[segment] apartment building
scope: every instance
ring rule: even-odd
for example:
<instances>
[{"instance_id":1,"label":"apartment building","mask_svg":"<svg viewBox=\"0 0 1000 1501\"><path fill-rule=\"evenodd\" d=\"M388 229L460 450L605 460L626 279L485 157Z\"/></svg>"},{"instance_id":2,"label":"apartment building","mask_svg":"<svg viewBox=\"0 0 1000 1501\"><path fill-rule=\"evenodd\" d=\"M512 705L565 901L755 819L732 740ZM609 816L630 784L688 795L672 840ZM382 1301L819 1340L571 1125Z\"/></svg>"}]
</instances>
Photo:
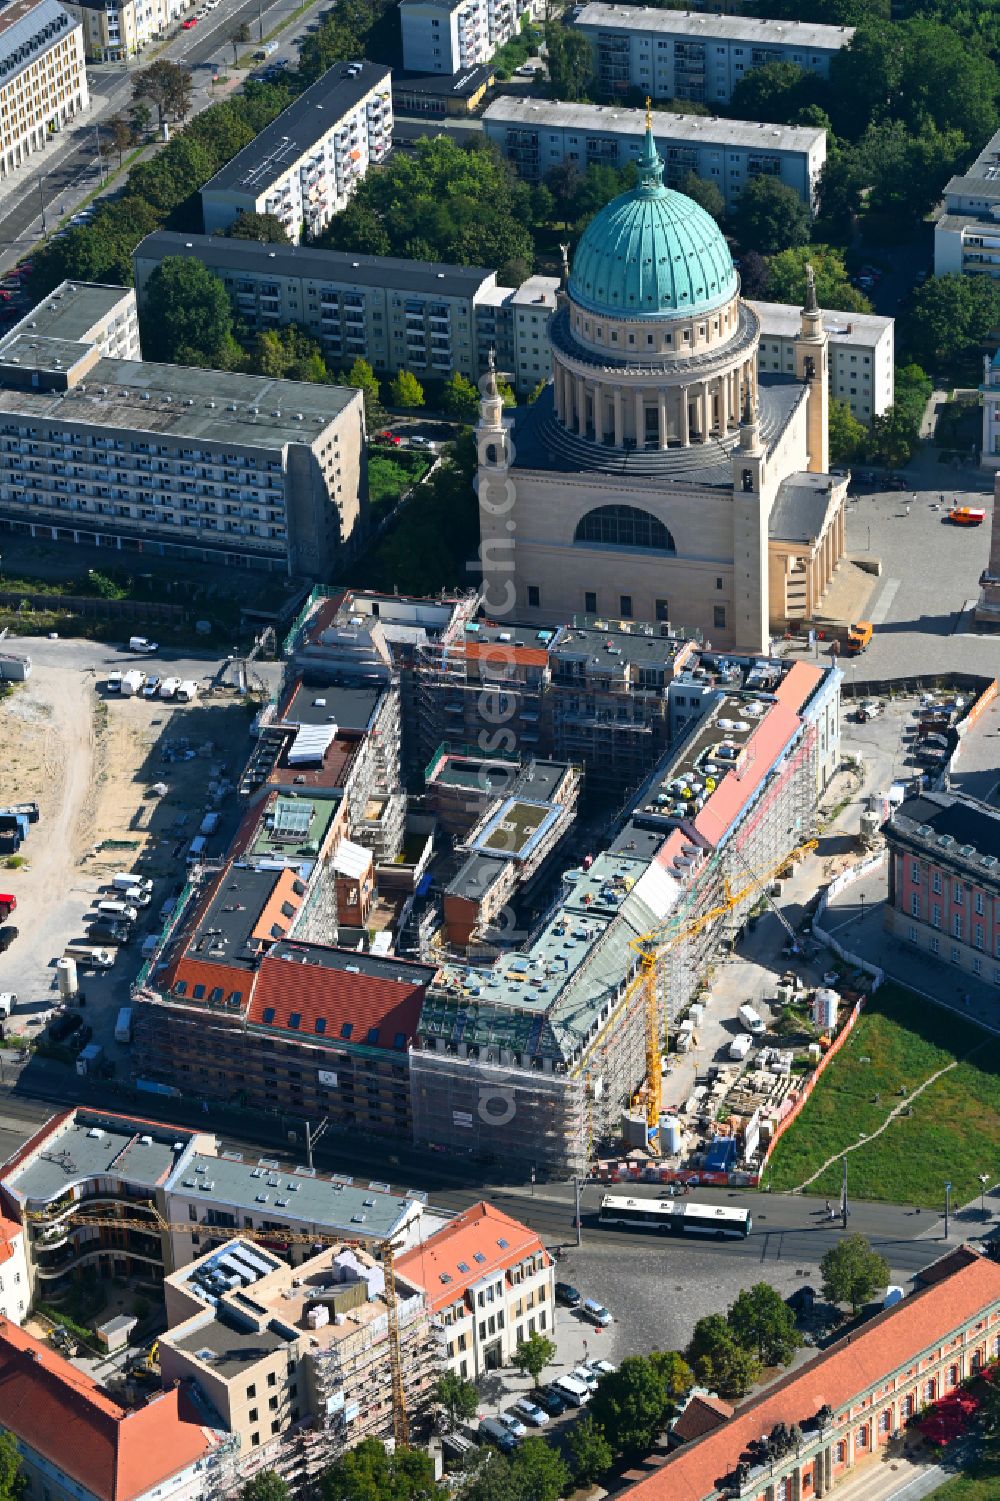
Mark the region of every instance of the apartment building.
<instances>
[{"instance_id":1,"label":"apartment building","mask_svg":"<svg viewBox=\"0 0 1000 1501\"><path fill-rule=\"evenodd\" d=\"M883 828L889 852L889 888L884 913L885 927L899 940L979 980L1000 987L1000 815L994 807L956 793L928 791L902 801Z\"/></svg>"},{"instance_id":2,"label":"apartment building","mask_svg":"<svg viewBox=\"0 0 1000 1501\"><path fill-rule=\"evenodd\" d=\"M581 8L574 21L593 48L595 80L600 93L613 96L639 89L656 100L674 98L712 105L728 105L737 83L753 69L771 62L789 62L827 78L832 58L852 40L854 28L809 23L754 19L740 15L715 15L607 3L603 0L592 0Z\"/></svg>"},{"instance_id":3,"label":"apartment building","mask_svg":"<svg viewBox=\"0 0 1000 1501\"><path fill-rule=\"evenodd\" d=\"M894 399L894 319L873 314L822 310L823 327L828 336L828 383L830 396L848 404L855 418L870 428L874 418L888 410ZM801 310L793 305L748 301L761 322L757 369L761 372L795 372L794 346L801 327Z\"/></svg>"},{"instance_id":4,"label":"apartment building","mask_svg":"<svg viewBox=\"0 0 1000 1501\"><path fill-rule=\"evenodd\" d=\"M470 831L455 847L467 856L445 888L443 899L444 922L449 944L458 949L513 942L516 925L511 902L528 898L553 863L574 822L581 781L580 771L569 764L532 760L513 780L508 793L491 801Z\"/></svg>"},{"instance_id":5,"label":"apartment building","mask_svg":"<svg viewBox=\"0 0 1000 1501\"><path fill-rule=\"evenodd\" d=\"M415 73L457 75L490 60L496 50L517 33L523 15L533 13L532 0L400 0L400 16L404 70Z\"/></svg>"},{"instance_id":6,"label":"apartment building","mask_svg":"<svg viewBox=\"0 0 1000 1501\"><path fill-rule=\"evenodd\" d=\"M551 372L548 322L555 307L558 279L534 275L517 288L497 286L495 270L341 252L304 246L280 247L210 235L159 231L142 240L134 255L136 294L142 308L150 276L166 256L198 260L223 281L241 321L254 331L296 323L305 327L321 344L328 361L349 367L357 357L366 359L378 373L394 374L403 367L421 378L445 379L457 372L475 381L486 371L490 349L495 349L498 366L526 394Z\"/></svg>"},{"instance_id":7,"label":"apartment building","mask_svg":"<svg viewBox=\"0 0 1000 1501\"><path fill-rule=\"evenodd\" d=\"M134 293L117 288L63 283L0 339L0 527L17 533L117 550L312 576L329 576L354 549L368 514L363 401L352 389L143 362L139 353Z\"/></svg>"},{"instance_id":8,"label":"apartment building","mask_svg":"<svg viewBox=\"0 0 1000 1501\"><path fill-rule=\"evenodd\" d=\"M842 1482L848 1495L865 1492L905 1441L907 1424L1000 1358L1000 1266L964 1245L929 1268L917 1290L825 1349L730 1415L705 1411L701 1435L671 1453L651 1455L643 1475L625 1491L628 1501L670 1501L682 1495L690 1501L716 1501L735 1496L751 1501L831 1495Z\"/></svg>"},{"instance_id":9,"label":"apartment building","mask_svg":"<svg viewBox=\"0 0 1000 1501\"><path fill-rule=\"evenodd\" d=\"M89 110L90 98L86 73L82 25L54 0L13 0L0 11L0 181L10 176L34 153L45 148L56 134Z\"/></svg>"},{"instance_id":10,"label":"apartment building","mask_svg":"<svg viewBox=\"0 0 1000 1501\"><path fill-rule=\"evenodd\" d=\"M287 1169L266 1158L245 1157L221 1150L214 1133L193 1131L154 1120L76 1106L51 1117L4 1166L0 1190L5 1215L22 1233L30 1299L44 1301L57 1297L82 1274L160 1281L240 1230L252 1230L274 1251L297 1263L309 1254L309 1237L327 1239L336 1236L374 1243L389 1237L405 1248L438 1226L436 1218L425 1215L421 1197L391 1194L385 1186L318 1174L306 1168ZM140 1085L154 1105L156 1096L144 1080Z\"/></svg>"},{"instance_id":11,"label":"apartment building","mask_svg":"<svg viewBox=\"0 0 1000 1501\"><path fill-rule=\"evenodd\" d=\"M204 230L209 234L226 230L241 212L268 213L280 219L293 243L319 235L333 216L341 211L370 166L382 162L391 147L393 122L390 68L366 61L335 65L313 84L214 176L201 190Z\"/></svg>"},{"instance_id":12,"label":"apartment building","mask_svg":"<svg viewBox=\"0 0 1000 1501\"><path fill-rule=\"evenodd\" d=\"M85 52L88 62L101 63L127 60L139 54L150 42L160 38L168 25L180 18L184 11L195 0L74 0L66 8L82 23Z\"/></svg>"},{"instance_id":13,"label":"apartment building","mask_svg":"<svg viewBox=\"0 0 1000 1501\"><path fill-rule=\"evenodd\" d=\"M396 1260L397 1273L424 1292L435 1323L444 1331L447 1368L465 1380L476 1381L511 1362L519 1344L536 1333L551 1337L555 1326L554 1264L537 1233L483 1200L458 1214L431 1238Z\"/></svg>"},{"instance_id":14,"label":"apartment building","mask_svg":"<svg viewBox=\"0 0 1000 1501\"><path fill-rule=\"evenodd\" d=\"M57 1354L50 1345L8 1322L0 1326L0 1427L15 1439L27 1501L194 1501L212 1496L217 1465L232 1447L210 1407L191 1382L153 1396L146 1405L132 1411L120 1405L92 1375Z\"/></svg>"},{"instance_id":15,"label":"apartment building","mask_svg":"<svg viewBox=\"0 0 1000 1501\"><path fill-rule=\"evenodd\" d=\"M993 277L1000 275L1000 130L986 145L967 171L950 179L944 190L944 212L936 221L934 229L934 274L984 274Z\"/></svg>"},{"instance_id":16,"label":"apartment building","mask_svg":"<svg viewBox=\"0 0 1000 1501\"><path fill-rule=\"evenodd\" d=\"M795 190L811 209L826 156L826 131L812 127L794 127L656 111L652 117L653 131L667 186L680 190L691 172L718 187L730 212L737 206L745 184L760 176L774 177ZM541 181L553 167L570 164L583 174L592 164L619 169L639 161L645 137L644 110L538 100L505 94L492 102L483 115L483 132L528 181Z\"/></svg>"},{"instance_id":17,"label":"apartment building","mask_svg":"<svg viewBox=\"0 0 1000 1501\"><path fill-rule=\"evenodd\" d=\"M240 1482L264 1469L278 1473L297 1492L311 1484L338 1455L369 1437L389 1441L394 1433L390 1320L383 1264L351 1241L331 1245L294 1267L257 1244L235 1237L172 1276L165 1285L169 1329L160 1337L159 1354L163 1383L195 1383L219 1416L221 1428L234 1439L241 1456ZM428 1412L437 1378L444 1369L442 1336L432 1328L425 1295L398 1270L395 1279L395 1314L402 1393L409 1421L419 1424Z\"/></svg>"},{"instance_id":18,"label":"apartment building","mask_svg":"<svg viewBox=\"0 0 1000 1501\"><path fill-rule=\"evenodd\" d=\"M0 1215L0 1320L19 1325L26 1314L30 1300L30 1288L23 1230L20 1224Z\"/></svg>"},{"instance_id":19,"label":"apartment building","mask_svg":"<svg viewBox=\"0 0 1000 1501\"><path fill-rule=\"evenodd\" d=\"M759 884L747 881L747 871L773 871L785 865L813 826L817 797L836 767L840 672L798 662L787 673L782 665L730 659L721 665L707 710L694 720L630 798L630 812L613 822L609 846L568 877L561 902L523 950L504 953L490 965L443 964L426 996L409 1064L415 1141L486 1162L534 1166L557 1175L582 1172L603 1143L618 1140L622 1118L646 1075L646 1009L637 974L636 940L671 921L680 939L660 962L657 983L661 1030L672 1026L721 946L733 943L759 893ZM694 919L722 905L726 910L710 924Z\"/></svg>"}]
</instances>

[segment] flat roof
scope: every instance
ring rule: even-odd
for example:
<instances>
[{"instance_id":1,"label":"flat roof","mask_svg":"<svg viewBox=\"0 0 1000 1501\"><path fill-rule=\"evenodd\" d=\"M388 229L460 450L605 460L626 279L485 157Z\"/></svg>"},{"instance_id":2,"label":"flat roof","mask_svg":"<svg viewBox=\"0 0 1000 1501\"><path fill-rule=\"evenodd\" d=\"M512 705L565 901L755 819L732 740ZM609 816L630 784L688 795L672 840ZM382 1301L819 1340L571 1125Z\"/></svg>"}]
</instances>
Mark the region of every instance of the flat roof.
<instances>
[{"instance_id":1,"label":"flat roof","mask_svg":"<svg viewBox=\"0 0 1000 1501\"><path fill-rule=\"evenodd\" d=\"M364 732L368 730L382 697L381 689L333 684L311 686L302 681L295 684L283 707L278 711L277 719L283 723L303 725L336 725L339 731Z\"/></svg>"},{"instance_id":2,"label":"flat roof","mask_svg":"<svg viewBox=\"0 0 1000 1501\"><path fill-rule=\"evenodd\" d=\"M4 1188L21 1201L48 1201L61 1195L73 1186L94 1177L115 1176L151 1191L164 1183L188 1149L193 1137L189 1131L142 1121L128 1122L125 1118L105 1116L99 1112L80 1109L63 1124L59 1124L39 1141L39 1148L3 1178Z\"/></svg>"},{"instance_id":3,"label":"flat roof","mask_svg":"<svg viewBox=\"0 0 1000 1501\"><path fill-rule=\"evenodd\" d=\"M329 69L205 184L201 191L203 198L218 193L230 194L244 192L256 199L285 173L375 88L390 81L392 71L386 66L365 61L354 63L338 63Z\"/></svg>"},{"instance_id":4,"label":"flat roof","mask_svg":"<svg viewBox=\"0 0 1000 1501\"><path fill-rule=\"evenodd\" d=\"M506 874L505 862L494 855L474 851L453 876L446 889L446 895L479 902L491 887Z\"/></svg>"},{"instance_id":5,"label":"flat roof","mask_svg":"<svg viewBox=\"0 0 1000 1501\"><path fill-rule=\"evenodd\" d=\"M515 796L505 800L500 807L488 820L475 841L475 847L479 852L501 858L526 859L558 819L563 810L543 802L532 802Z\"/></svg>"},{"instance_id":6,"label":"flat roof","mask_svg":"<svg viewBox=\"0 0 1000 1501\"><path fill-rule=\"evenodd\" d=\"M279 793L269 798L252 839L246 848L246 857L261 859L283 857L288 861L315 860L339 806L339 800L320 796L291 799Z\"/></svg>"},{"instance_id":7,"label":"flat roof","mask_svg":"<svg viewBox=\"0 0 1000 1501\"><path fill-rule=\"evenodd\" d=\"M64 281L21 318L0 340L1 352L20 334L30 332L41 338L80 343L89 343L92 329L118 308L132 299L131 289L94 283Z\"/></svg>"},{"instance_id":8,"label":"flat roof","mask_svg":"<svg viewBox=\"0 0 1000 1501\"><path fill-rule=\"evenodd\" d=\"M297 1333L290 1329L283 1329L276 1320L262 1328L240 1324L232 1314L228 1319L223 1311L225 1304L220 1304L219 1310L195 1315L189 1324L168 1333L168 1343L181 1352L197 1360L224 1380L230 1380L251 1368L266 1357L296 1341Z\"/></svg>"},{"instance_id":9,"label":"flat roof","mask_svg":"<svg viewBox=\"0 0 1000 1501\"><path fill-rule=\"evenodd\" d=\"M615 106L537 100L505 94L492 101L482 116L484 126L497 125L597 132L626 136L634 140L638 155L645 132L646 111ZM654 110L652 117L654 138L659 141L692 142L809 153L821 141L825 142L825 130L815 127L789 126Z\"/></svg>"},{"instance_id":10,"label":"flat roof","mask_svg":"<svg viewBox=\"0 0 1000 1501\"><path fill-rule=\"evenodd\" d=\"M1000 130L990 138L972 164L963 173L952 178L945 188L945 194L965 188L969 191L978 190L984 187L1000 187Z\"/></svg>"},{"instance_id":11,"label":"flat roof","mask_svg":"<svg viewBox=\"0 0 1000 1501\"><path fill-rule=\"evenodd\" d=\"M520 775L520 769L516 763L495 762L482 759L465 757L449 753L438 764L431 779L432 783L473 789L487 797L509 789Z\"/></svg>"},{"instance_id":12,"label":"flat roof","mask_svg":"<svg viewBox=\"0 0 1000 1501\"><path fill-rule=\"evenodd\" d=\"M984 859L996 861L1000 856L1000 812L991 806L948 793L928 792L918 796L904 800L890 817L889 828L919 838L931 848L939 850L942 861L948 863L960 859L982 866ZM997 879L996 864L984 867Z\"/></svg>"},{"instance_id":13,"label":"flat roof","mask_svg":"<svg viewBox=\"0 0 1000 1501\"><path fill-rule=\"evenodd\" d=\"M769 518L768 528L770 537L781 541L814 542L821 534L832 504L832 487L836 482L832 476L811 472L799 472L788 476L781 482Z\"/></svg>"},{"instance_id":14,"label":"flat roof","mask_svg":"<svg viewBox=\"0 0 1000 1501\"><path fill-rule=\"evenodd\" d=\"M278 246L220 236L182 233L164 230L146 236L133 252L133 262L148 261L158 263L168 256L197 260L210 268L247 275L295 277L316 283L398 290L405 293L473 297L483 283L492 282L496 273L488 268L330 250L303 245Z\"/></svg>"},{"instance_id":15,"label":"flat roof","mask_svg":"<svg viewBox=\"0 0 1000 1501\"><path fill-rule=\"evenodd\" d=\"M494 69L488 64L481 64L452 75L410 72L393 72L393 94L411 94L430 97L444 97L470 98L491 83L494 77ZM411 0L400 0L402 6ZM426 0L417 0L418 4Z\"/></svg>"},{"instance_id":16,"label":"flat roof","mask_svg":"<svg viewBox=\"0 0 1000 1501\"><path fill-rule=\"evenodd\" d=\"M894 318L868 313L822 309L823 327L833 343L853 345L867 348L872 347L894 328ZM750 306L757 314L761 323L761 340L770 336L794 338L801 334L801 309L794 305L748 300Z\"/></svg>"},{"instance_id":17,"label":"flat roof","mask_svg":"<svg viewBox=\"0 0 1000 1501\"><path fill-rule=\"evenodd\" d=\"M573 769L572 763L543 760L532 760L522 767L520 774L512 790L534 801L551 801L566 775Z\"/></svg>"},{"instance_id":18,"label":"flat roof","mask_svg":"<svg viewBox=\"0 0 1000 1501\"><path fill-rule=\"evenodd\" d=\"M339 415L362 397L353 388L266 378L205 369L101 358L83 381L69 391L0 390L0 412L42 418L79 428L121 427L142 434L213 443L228 449L250 448L283 451L288 444L313 444ZM30 349L26 349L21 368L30 369ZM22 333L21 344L30 337Z\"/></svg>"},{"instance_id":19,"label":"flat roof","mask_svg":"<svg viewBox=\"0 0 1000 1501\"><path fill-rule=\"evenodd\" d=\"M672 676L676 660L684 648L690 645L677 637L660 635L660 626L637 622L630 627L627 622L604 620L590 624L576 624L564 631L552 649L553 662L584 660L588 668L615 674L622 673L631 663L645 667L662 666L666 675Z\"/></svg>"},{"instance_id":20,"label":"flat roof","mask_svg":"<svg viewBox=\"0 0 1000 1501\"><path fill-rule=\"evenodd\" d=\"M255 967L259 952L251 944L252 936L283 872L257 869L248 866L231 865L218 880L208 905L202 911L185 945L184 959L210 965L235 966L250 970Z\"/></svg>"},{"instance_id":21,"label":"flat roof","mask_svg":"<svg viewBox=\"0 0 1000 1501\"><path fill-rule=\"evenodd\" d=\"M653 31L685 37L702 37L719 41L731 40L763 45L781 45L840 50L851 41L856 28L792 21L766 20L688 11L664 11L653 8L611 4L594 0L581 8L575 22L577 26L604 30Z\"/></svg>"},{"instance_id":22,"label":"flat roof","mask_svg":"<svg viewBox=\"0 0 1000 1501\"><path fill-rule=\"evenodd\" d=\"M168 1194L270 1218L280 1210L280 1219L355 1238L380 1239L400 1231L420 1201L391 1194L344 1177L323 1177L305 1168L288 1169L267 1158L243 1158L239 1153L194 1154L172 1173L165 1186ZM274 1240L282 1240L278 1230Z\"/></svg>"}]
</instances>

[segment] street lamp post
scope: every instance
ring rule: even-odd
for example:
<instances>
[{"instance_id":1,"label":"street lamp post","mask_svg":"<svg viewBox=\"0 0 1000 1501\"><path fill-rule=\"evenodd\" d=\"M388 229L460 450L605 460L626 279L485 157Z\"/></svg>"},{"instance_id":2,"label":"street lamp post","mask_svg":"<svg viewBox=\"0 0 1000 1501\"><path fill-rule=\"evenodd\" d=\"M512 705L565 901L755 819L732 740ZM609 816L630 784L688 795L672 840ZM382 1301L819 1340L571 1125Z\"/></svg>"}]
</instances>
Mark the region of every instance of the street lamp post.
<instances>
[{"instance_id":1,"label":"street lamp post","mask_svg":"<svg viewBox=\"0 0 1000 1501\"><path fill-rule=\"evenodd\" d=\"M42 231L43 235L47 234L46 211L46 202L44 194L44 184L47 174L43 172L39 176L38 180L41 209Z\"/></svg>"},{"instance_id":2,"label":"street lamp post","mask_svg":"<svg viewBox=\"0 0 1000 1501\"><path fill-rule=\"evenodd\" d=\"M982 1215L984 1219L988 1216L985 1203L985 1195L989 1180L989 1174L983 1173L979 1175L979 1180L981 1187L981 1205Z\"/></svg>"},{"instance_id":3,"label":"street lamp post","mask_svg":"<svg viewBox=\"0 0 1000 1501\"><path fill-rule=\"evenodd\" d=\"M953 1184L949 1181L944 1184L945 1190L945 1219L944 1236L947 1241L949 1234L950 1206L950 1196Z\"/></svg>"}]
</instances>

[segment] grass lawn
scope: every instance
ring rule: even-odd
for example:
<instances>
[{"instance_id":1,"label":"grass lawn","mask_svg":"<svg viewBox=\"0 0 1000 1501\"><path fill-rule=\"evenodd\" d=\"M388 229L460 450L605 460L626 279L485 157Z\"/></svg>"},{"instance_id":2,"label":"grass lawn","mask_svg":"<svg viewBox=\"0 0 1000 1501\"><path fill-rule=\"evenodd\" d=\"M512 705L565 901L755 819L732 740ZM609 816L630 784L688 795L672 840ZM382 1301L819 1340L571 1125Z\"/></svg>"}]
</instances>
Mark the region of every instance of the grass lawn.
<instances>
[{"instance_id":1,"label":"grass lawn","mask_svg":"<svg viewBox=\"0 0 1000 1501\"><path fill-rule=\"evenodd\" d=\"M943 1486L933 1492L934 1501L996 1501L1000 1494L1000 1455L982 1456L971 1462L963 1473L946 1482Z\"/></svg>"},{"instance_id":2,"label":"grass lawn","mask_svg":"<svg viewBox=\"0 0 1000 1501\"><path fill-rule=\"evenodd\" d=\"M916 1204L939 1210L943 1205L943 1183L952 1181L954 1206L972 1200L979 1191L978 1174L987 1170L995 1182L1000 1135L1000 1047L996 1039L954 1013L932 1005L900 987L886 983L870 1001L852 1035L824 1075L799 1118L776 1148L767 1175L775 1191L796 1188L832 1155L857 1142L861 1133L873 1134L900 1101L899 1090L905 1085L907 1094L957 1057L958 1065L932 1084L913 1102L912 1115L896 1118L878 1138L848 1155L850 1191L860 1198ZM841 1173L839 1160L824 1171L808 1191L827 1198L839 1194Z\"/></svg>"},{"instance_id":3,"label":"grass lawn","mask_svg":"<svg viewBox=\"0 0 1000 1501\"><path fill-rule=\"evenodd\" d=\"M370 504L373 508L390 507L396 503L402 492L423 478L430 466L430 460L420 453L406 451L384 450L373 447L369 457L368 471ZM376 519L381 512L377 510Z\"/></svg>"}]
</instances>

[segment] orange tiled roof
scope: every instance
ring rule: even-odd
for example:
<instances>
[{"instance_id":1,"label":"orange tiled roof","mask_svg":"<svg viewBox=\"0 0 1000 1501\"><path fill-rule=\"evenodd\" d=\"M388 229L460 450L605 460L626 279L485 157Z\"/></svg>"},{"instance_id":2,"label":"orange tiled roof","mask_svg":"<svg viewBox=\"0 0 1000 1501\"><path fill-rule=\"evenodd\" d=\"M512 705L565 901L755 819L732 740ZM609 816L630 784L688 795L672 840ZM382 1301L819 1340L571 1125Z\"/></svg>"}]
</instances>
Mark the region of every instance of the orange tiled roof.
<instances>
[{"instance_id":1,"label":"orange tiled roof","mask_svg":"<svg viewBox=\"0 0 1000 1501\"><path fill-rule=\"evenodd\" d=\"M415 1033L428 980L432 972L426 966L408 965L406 961L394 961L394 970L403 978L352 971L344 967L332 967L319 963L295 963L296 946L292 943L281 946L286 957L264 956L258 971L248 1018L249 1023L288 1029L289 1016L296 1012L302 1020L294 1032L304 1040L321 1036L326 1042L341 1042L345 1025L351 1026L348 1042L394 1049L397 1036L403 1034L407 1047ZM367 1038L377 1028L377 1043L367 1044ZM316 1022L325 1018L325 1025L318 1034ZM264 1012L273 1010L273 1016L265 1023ZM318 953L318 946L308 947Z\"/></svg>"},{"instance_id":2,"label":"orange tiled roof","mask_svg":"<svg viewBox=\"0 0 1000 1501\"><path fill-rule=\"evenodd\" d=\"M911 1296L874 1318L857 1333L847 1336L740 1409L727 1423L672 1454L665 1463L628 1490L628 1501L706 1501L738 1463L749 1442L782 1422L789 1426L812 1418L824 1404L840 1411L860 1393L878 1386L923 1351L934 1346L975 1316L1000 1306L1000 1265L980 1256L948 1277Z\"/></svg>"},{"instance_id":3,"label":"orange tiled roof","mask_svg":"<svg viewBox=\"0 0 1000 1501\"><path fill-rule=\"evenodd\" d=\"M396 1260L396 1269L409 1280L425 1290L430 1308L435 1310L456 1302L468 1287L493 1271L514 1266L528 1255L544 1249L541 1239L536 1232L482 1200L460 1214L426 1242Z\"/></svg>"},{"instance_id":4,"label":"orange tiled roof","mask_svg":"<svg viewBox=\"0 0 1000 1501\"><path fill-rule=\"evenodd\" d=\"M516 645L511 643L480 641L467 641L464 645L464 653L469 660L491 660L499 664L512 662L519 665L545 667L548 662L548 653L546 649Z\"/></svg>"},{"instance_id":5,"label":"orange tiled roof","mask_svg":"<svg viewBox=\"0 0 1000 1501\"><path fill-rule=\"evenodd\" d=\"M0 1425L102 1501L132 1501L188 1467L210 1450L214 1440L201 1424L182 1387L166 1392L135 1413L121 1408L95 1381L25 1331L6 1321L0 1321Z\"/></svg>"},{"instance_id":6,"label":"orange tiled roof","mask_svg":"<svg viewBox=\"0 0 1000 1501\"><path fill-rule=\"evenodd\" d=\"M301 879L296 870L287 869L282 871L252 933L252 940L263 943L269 943L285 936L291 923L301 904L302 898L295 890L296 885L301 885ZM284 910L286 906L293 909L290 913Z\"/></svg>"},{"instance_id":7,"label":"orange tiled roof","mask_svg":"<svg viewBox=\"0 0 1000 1501\"><path fill-rule=\"evenodd\" d=\"M715 1430L733 1416L734 1410L730 1404L715 1396L705 1393L697 1393L691 1397L680 1416L671 1426L671 1435L684 1442L689 1442Z\"/></svg>"}]
</instances>

